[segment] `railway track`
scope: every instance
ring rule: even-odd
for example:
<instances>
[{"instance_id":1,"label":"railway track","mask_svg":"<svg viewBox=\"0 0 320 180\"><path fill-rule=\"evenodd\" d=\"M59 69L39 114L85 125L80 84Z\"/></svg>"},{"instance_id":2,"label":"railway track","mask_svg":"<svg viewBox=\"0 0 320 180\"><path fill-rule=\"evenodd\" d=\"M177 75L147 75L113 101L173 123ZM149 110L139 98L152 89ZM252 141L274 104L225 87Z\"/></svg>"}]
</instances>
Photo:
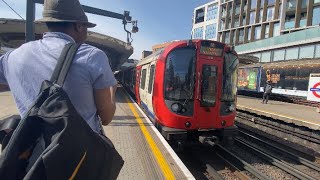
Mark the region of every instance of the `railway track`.
<instances>
[{"instance_id":1,"label":"railway track","mask_svg":"<svg viewBox=\"0 0 320 180\"><path fill-rule=\"evenodd\" d=\"M272 143L268 142L264 139L259 137L254 136L242 130L239 130L239 134L243 136L246 136L247 139L249 139L257 144L259 144L263 146L264 147L266 147L271 150L277 154L279 154L283 155L287 158L294 162L301 164L307 167L316 171L320 172L320 165L307 159L303 157L301 157L292 152L278 146Z\"/></svg>"},{"instance_id":2,"label":"railway track","mask_svg":"<svg viewBox=\"0 0 320 180\"><path fill-rule=\"evenodd\" d=\"M311 130L306 130L306 128L302 128L291 124L286 123L281 121L273 120L269 118L261 116L259 116L249 112L238 110L237 113L237 118L241 118L239 119L244 120L250 121L256 124L261 125L265 127L271 128L279 132L281 132L292 135L311 142L316 143L320 145L320 132L318 132Z\"/></svg>"},{"instance_id":3,"label":"railway track","mask_svg":"<svg viewBox=\"0 0 320 180\"><path fill-rule=\"evenodd\" d=\"M246 162L242 159L238 157L222 146L218 145L213 147L205 147L200 145L197 147L193 147L193 150L189 150L182 152L178 153L179 156L188 168L192 173L196 179L219 179L217 180L226 179L246 180L251 179L269 179L268 177L261 173L255 168Z\"/></svg>"},{"instance_id":4,"label":"railway track","mask_svg":"<svg viewBox=\"0 0 320 180\"><path fill-rule=\"evenodd\" d=\"M306 153L318 158L320 160L318 157L320 157L320 131L310 129L281 121L267 117L255 114L250 112L238 110L236 120L236 125L240 128L246 129L250 131L273 140L297 150L303 153Z\"/></svg>"},{"instance_id":5,"label":"railway track","mask_svg":"<svg viewBox=\"0 0 320 180\"><path fill-rule=\"evenodd\" d=\"M207 152L195 151L192 156L201 161L202 166L206 166L205 170L207 174L208 179L239 179L243 180L248 179L299 179L314 180L320 178L320 165L290 151L283 147L279 147L276 142L268 141L261 137L247 133L242 130L239 130L239 137L235 137L235 144L232 146L224 146L217 144L208 148ZM197 157L201 156L201 158Z\"/></svg>"},{"instance_id":6,"label":"railway track","mask_svg":"<svg viewBox=\"0 0 320 180\"><path fill-rule=\"evenodd\" d=\"M217 145L216 150L217 151L216 154L227 163L227 164L236 169L236 171L235 175L241 179L250 179L254 178L254 177L262 180L266 180L270 179L269 177L262 173L257 169L248 163L242 158L236 155L230 151L226 148L220 145Z\"/></svg>"},{"instance_id":7,"label":"railway track","mask_svg":"<svg viewBox=\"0 0 320 180\"><path fill-rule=\"evenodd\" d=\"M296 167L304 165L300 163L295 165L291 163L284 161L282 157L276 155L254 145L238 138L237 137L236 142L236 143L243 147L254 154L258 156L262 159L276 167L299 179L315 180L320 176L318 172L318 176L313 176L308 174L310 174L310 170L308 171L309 173L304 173L306 172L302 170L302 167L298 168ZM317 174L314 171L313 174Z\"/></svg>"}]
</instances>

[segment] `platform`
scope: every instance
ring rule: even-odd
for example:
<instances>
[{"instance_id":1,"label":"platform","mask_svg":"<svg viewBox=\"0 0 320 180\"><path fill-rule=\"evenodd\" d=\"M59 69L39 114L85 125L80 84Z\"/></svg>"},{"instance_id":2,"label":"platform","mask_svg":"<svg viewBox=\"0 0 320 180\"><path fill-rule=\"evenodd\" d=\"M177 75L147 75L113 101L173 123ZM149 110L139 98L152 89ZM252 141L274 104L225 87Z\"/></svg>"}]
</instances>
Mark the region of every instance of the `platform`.
<instances>
[{"instance_id":1,"label":"platform","mask_svg":"<svg viewBox=\"0 0 320 180\"><path fill-rule=\"evenodd\" d=\"M262 99L260 99L244 96L238 96L237 101L237 109L242 110L249 111L261 115L284 121L288 123L292 123L296 125L301 126L307 127L314 130L320 130L320 113L317 113L315 107L313 107L288 103L277 101L269 100L267 105L261 103Z\"/></svg>"},{"instance_id":2,"label":"platform","mask_svg":"<svg viewBox=\"0 0 320 180\"><path fill-rule=\"evenodd\" d=\"M119 180L135 179L139 180L162 179L179 179L183 180L188 179L195 179L168 144L144 114L135 103L132 102L124 91L119 87L116 95L117 105L117 110L112 122L108 126L104 127L106 134L114 144L116 148L123 158L125 162L118 177ZM0 92L0 119L2 119L18 113L14 102L11 96L10 92Z\"/></svg>"}]
</instances>

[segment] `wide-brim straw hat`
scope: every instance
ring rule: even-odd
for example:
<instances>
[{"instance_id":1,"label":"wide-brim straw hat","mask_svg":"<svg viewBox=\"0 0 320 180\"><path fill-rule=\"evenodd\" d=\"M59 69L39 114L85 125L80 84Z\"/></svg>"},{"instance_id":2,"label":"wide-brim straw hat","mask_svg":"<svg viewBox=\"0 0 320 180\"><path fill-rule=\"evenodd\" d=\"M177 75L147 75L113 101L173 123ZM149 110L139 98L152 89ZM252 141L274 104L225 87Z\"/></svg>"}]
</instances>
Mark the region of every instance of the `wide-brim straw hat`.
<instances>
[{"instance_id":1,"label":"wide-brim straw hat","mask_svg":"<svg viewBox=\"0 0 320 180\"><path fill-rule=\"evenodd\" d=\"M35 21L43 23L48 22L75 22L84 23L88 26L87 27L91 28L96 26L96 24L89 22L87 17L79 1L77 0L45 0L44 3L43 18Z\"/></svg>"}]
</instances>

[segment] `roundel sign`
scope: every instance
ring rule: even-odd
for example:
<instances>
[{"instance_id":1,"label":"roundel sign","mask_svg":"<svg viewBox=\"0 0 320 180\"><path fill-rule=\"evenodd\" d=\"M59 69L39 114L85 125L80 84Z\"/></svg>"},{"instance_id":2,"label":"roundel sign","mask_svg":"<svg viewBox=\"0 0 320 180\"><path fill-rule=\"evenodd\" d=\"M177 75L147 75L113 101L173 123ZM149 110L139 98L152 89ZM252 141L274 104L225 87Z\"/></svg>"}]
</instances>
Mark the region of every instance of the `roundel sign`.
<instances>
[{"instance_id":1,"label":"roundel sign","mask_svg":"<svg viewBox=\"0 0 320 180\"><path fill-rule=\"evenodd\" d=\"M309 83L308 91L307 100L320 102L320 74L310 74Z\"/></svg>"}]
</instances>

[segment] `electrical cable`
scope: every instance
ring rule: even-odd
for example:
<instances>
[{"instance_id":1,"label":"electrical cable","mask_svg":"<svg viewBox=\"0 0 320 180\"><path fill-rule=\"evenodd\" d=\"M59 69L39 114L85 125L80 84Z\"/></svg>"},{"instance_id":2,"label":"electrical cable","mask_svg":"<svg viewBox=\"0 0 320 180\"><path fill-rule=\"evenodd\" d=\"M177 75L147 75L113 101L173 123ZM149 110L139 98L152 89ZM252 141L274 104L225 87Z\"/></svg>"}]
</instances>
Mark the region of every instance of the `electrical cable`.
<instances>
[{"instance_id":1,"label":"electrical cable","mask_svg":"<svg viewBox=\"0 0 320 180\"><path fill-rule=\"evenodd\" d=\"M16 13L16 15L17 15L23 20L25 20L22 16L13 9L6 1L2 0L2 2L4 2L12 11Z\"/></svg>"}]
</instances>

